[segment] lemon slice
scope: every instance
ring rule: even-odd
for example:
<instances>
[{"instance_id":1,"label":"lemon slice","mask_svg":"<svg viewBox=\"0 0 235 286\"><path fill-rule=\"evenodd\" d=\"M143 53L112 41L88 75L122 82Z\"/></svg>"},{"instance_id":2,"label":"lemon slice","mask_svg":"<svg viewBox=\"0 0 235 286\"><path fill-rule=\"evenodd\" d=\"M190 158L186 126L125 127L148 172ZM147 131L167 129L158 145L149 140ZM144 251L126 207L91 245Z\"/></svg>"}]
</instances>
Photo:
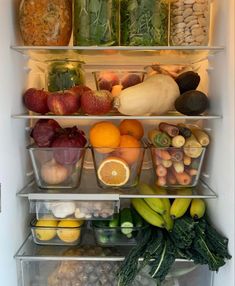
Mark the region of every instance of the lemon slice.
<instances>
[{"instance_id":1,"label":"lemon slice","mask_svg":"<svg viewBox=\"0 0 235 286\"><path fill-rule=\"evenodd\" d=\"M117 157L107 157L101 164L98 169L97 174L100 181L104 184L108 186L122 186L126 184L129 179L130 175L130 170L128 164L124 160Z\"/></svg>"}]
</instances>

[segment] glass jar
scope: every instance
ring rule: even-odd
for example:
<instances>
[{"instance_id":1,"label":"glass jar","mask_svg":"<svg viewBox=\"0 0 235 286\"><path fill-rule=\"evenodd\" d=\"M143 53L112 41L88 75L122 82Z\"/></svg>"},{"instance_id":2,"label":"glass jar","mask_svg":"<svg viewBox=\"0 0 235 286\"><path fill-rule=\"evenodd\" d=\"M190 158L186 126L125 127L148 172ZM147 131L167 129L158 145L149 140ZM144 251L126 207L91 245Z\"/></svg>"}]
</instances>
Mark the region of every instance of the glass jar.
<instances>
[{"instance_id":1,"label":"glass jar","mask_svg":"<svg viewBox=\"0 0 235 286\"><path fill-rule=\"evenodd\" d=\"M119 0L74 0L74 17L73 42L74 46L90 46L94 45L101 46L110 46L118 44L118 26L119 22L118 18L119 12Z\"/></svg>"},{"instance_id":2,"label":"glass jar","mask_svg":"<svg viewBox=\"0 0 235 286\"><path fill-rule=\"evenodd\" d=\"M72 4L71 0L22 0L20 5L19 14L19 22L20 30L23 41L25 45L40 46L63 46L68 45L70 40L72 28Z\"/></svg>"},{"instance_id":3,"label":"glass jar","mask_svg":"<svg viewBox=\"0 0 235 286\"><path fill-rule=\"evenodd\" d=\"M77 85L85 84L85 72L83 68L83 62L74 60L52 60L47 62L46 81L46 85L49 92L52 92L66 90L71 88Z\"/></svg>"},{"instance_id":4,"label":"glass jar","mask_svg":"<svg viewBox=\"0 0 235 286\"><path fill-rule=\"evenodd\" d=\"M168 43L168 12L169 0L121 0L120 15L121 13L121 45L130 46L166 46Z\"/></svg>"},{"instance_id":5,"label":"glass jar","mask_svg":"<svg viewBox=\"0 0 235 286\"><path fill-rule=\"evenodd\" d=\"M197 46L208 45L209 39L210 7L210 0L172 0L171 4L170 13L170 45L177 46Z\"/></svg>"}]
</instances>

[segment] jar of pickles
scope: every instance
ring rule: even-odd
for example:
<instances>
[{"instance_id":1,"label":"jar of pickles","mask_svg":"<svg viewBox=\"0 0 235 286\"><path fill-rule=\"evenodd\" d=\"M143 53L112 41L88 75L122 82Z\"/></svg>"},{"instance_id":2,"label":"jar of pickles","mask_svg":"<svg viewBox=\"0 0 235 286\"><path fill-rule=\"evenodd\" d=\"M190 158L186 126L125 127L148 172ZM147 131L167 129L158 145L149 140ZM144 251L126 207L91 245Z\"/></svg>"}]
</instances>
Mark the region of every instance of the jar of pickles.
<instances>
[{"instance_id":1,"label":"jar of pickles","mask_svg":"<svg viewBox=\"0 0 235 286\"><path fill-rule=\"evenodd\" d=\"M20 4L19 15L19 22L20 30L23 41L25 45L40 46L61 46L68 45L70 40L72 28L72 4L71 0L22 0Z\"/></svg>"},{"instance_id":2,"label":"jar of pickles","mask_svg":"<svg viewBox=\"0 0 235 286\"><path fill-rule=\"evenodd\" d=\"M171 0L170 17L170 44L174 46L195 46L208 45L209 39L210 5L210 0Z\"/></svg>"},{"instance_id":3,"label":"jar of pickles","mask_svg":"<svg viewBox=\"0 0 235 286\"><path fill-rule=\"evenodd\" d=\"M169 0L121 0L120 14L121 16L121 45L130 46L166 46L168 43L168 14Z\"/></svg>"},{"instance_id":4,"label":"jar of pickles","mask_svg":"<svg viewBox=\"0 0 235 286\"><path fill-rule=\"evenodd\" d=\"M119 7L119 0L74 0L74 17L73 42L74 46L108 46L117 45L118 43Z\"/></svg>"}]
</instances>

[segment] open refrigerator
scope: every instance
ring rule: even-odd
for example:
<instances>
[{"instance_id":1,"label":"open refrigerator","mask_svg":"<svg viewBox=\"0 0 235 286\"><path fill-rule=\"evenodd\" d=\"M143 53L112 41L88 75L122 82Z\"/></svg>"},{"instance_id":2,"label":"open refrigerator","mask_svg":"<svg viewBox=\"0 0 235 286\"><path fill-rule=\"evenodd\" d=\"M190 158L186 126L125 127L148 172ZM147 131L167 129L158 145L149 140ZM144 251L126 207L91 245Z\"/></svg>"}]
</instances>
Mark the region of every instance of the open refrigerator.
<instances>
[{"instance_id":1,"label":"open refrigerator","mask_svg":"<svg viewBox=\"0 0 235 286\"><path fill-rule=\"evenodd\" d=\"M0 264L0 285L26 285L45 286L48 278L60 263L62 270L69 275L73 263L79 262L83 272L88 269L90 264L95 269L106 267L108 271L117 267L125 257L129 250L129 246L115 247L116 252L106 250L98 255L90 255L86 246L84 252L71 252L65 247L45 247L34 244L29 229L31 209L42 202L59 201L97 201L112 204L113 208L118 208L128 202L128 199L141 197L137 191L107 192L98 189L90 157L85 158L85 169L82 175L81 186L77 193L56 192L51 195L38 191L32 183L33 175L31 162L26 147L29 143L29 129L40 117L26 111L22 103L22 95L26 88L33 86L41 88L43 80L39 64L56 56L78 58L85 62L86 77L88 84L95 88L92 72L103 69L126 70L142 70L146 66L156 63L172 65L179 64L196 66L203 79L203 88L208 91L210 102L209 114L201 117L183 116L144 116L134 117L141 120L146 129L160 121L191 123L199 124L209 132L212 143L207 153L201 178L205 184L195 196L206 199L208 212L214 226L229 238L229 253L234 256L234 117L234 13L235 9L233 0L222 1L212 0L210 46L186 47L179 46L153 47L149 49L142 47L31 47L22 45L18 30L17 17L19 1L13 0L1 0L0 19L1 39L1 65L0 72L1 86L0 107L1 153L0 168L1 198L0 227L1 231L0 242L1 247ZM212 274L205 266L196 266L191 262L177 260L164 285L179 286L209 286L234 285L234 257L218 272ZM54 117L65 126L77 124L87 131L93 122L101 120L110 120L117 122L126 117L118 115L112 117L106 116L72 116ZM91 245L95 244L93 235L89 232L82 236L85 244ZM135 285L151 285L152 281L144 280L144 272L141 277L137 277ZM149 177L149 164L148 157L144 163L143 175ZM105 280L106 285L112 285Z\"/></svg>"}]
</instances>

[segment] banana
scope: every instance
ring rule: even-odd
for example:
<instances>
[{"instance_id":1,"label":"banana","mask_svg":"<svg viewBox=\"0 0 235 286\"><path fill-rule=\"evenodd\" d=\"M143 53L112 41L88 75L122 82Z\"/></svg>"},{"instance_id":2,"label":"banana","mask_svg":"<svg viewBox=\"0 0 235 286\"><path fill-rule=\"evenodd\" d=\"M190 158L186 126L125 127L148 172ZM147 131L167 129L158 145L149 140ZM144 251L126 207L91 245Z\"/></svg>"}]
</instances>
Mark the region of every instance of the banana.
<instances>
[{"instance_id":1,"label":"banana","mask_svg":"<svg viewBox=\"0 0 235 286\"><path fill-rule=\"evenodd\" d=\"M139 199L135 198L131 200L131 202L136 211L149 223L153 225L158 227L163 228L165 227L165 223L164 220L161 215L157 213L148 206L143 199Z\"/></svg>"},{"instance_id":2,"label":"banana","mask_svg":"<svg viewBox=\"0 0 235 286\"><path fill-rule=\"evenodd\" d=\"M189 207L192 200L192 198L176 198L173 202L171 206L170 213L171 217L174 219L176 219L182 217L186 212Z\"/></svg>"},{"instance_id":3,"label":"banana","mask_svg":"<svg viewBox=\"0 0 235 286\"><path fill-rule=\"evenodd\" d=\"M196 220L197 219L199 219L203 217L205 213L206 207L205 201L202 199L193 199L191 203L190 210L190 214L192 218Z\"/></svg>"},{"instance_id":4,"label":"banana","mask_svg":"<svg viewBox=\"0 0 235 286\"><path fill-rule=\"evenodd\" d=\"M166 210L163 202L161 198L144 198L145 201L148 205L151 208L155 211L160 214L162 214L166 213ZM139 185L139 193L143 195L156 195L156 194L152 188L149 185L142 183L140 184Z\"/></svg>"},{"instance_id":5,"label":"banana","mask_svg":"<svg viewBox=\"0 0 235 286\"><path fill-rule=\"evenodd\" d=\"M171 218L170 213L171 204L169 198L161 198L162 201L165 207L166 211L162 216L165 222L165 228L169 231L171 231L173 229L174 223L173 219ZM156 185L155 190L156 194L162 195L166 195L168 194L166 190L158 187Z\"/></svg>"}]
</instances>

